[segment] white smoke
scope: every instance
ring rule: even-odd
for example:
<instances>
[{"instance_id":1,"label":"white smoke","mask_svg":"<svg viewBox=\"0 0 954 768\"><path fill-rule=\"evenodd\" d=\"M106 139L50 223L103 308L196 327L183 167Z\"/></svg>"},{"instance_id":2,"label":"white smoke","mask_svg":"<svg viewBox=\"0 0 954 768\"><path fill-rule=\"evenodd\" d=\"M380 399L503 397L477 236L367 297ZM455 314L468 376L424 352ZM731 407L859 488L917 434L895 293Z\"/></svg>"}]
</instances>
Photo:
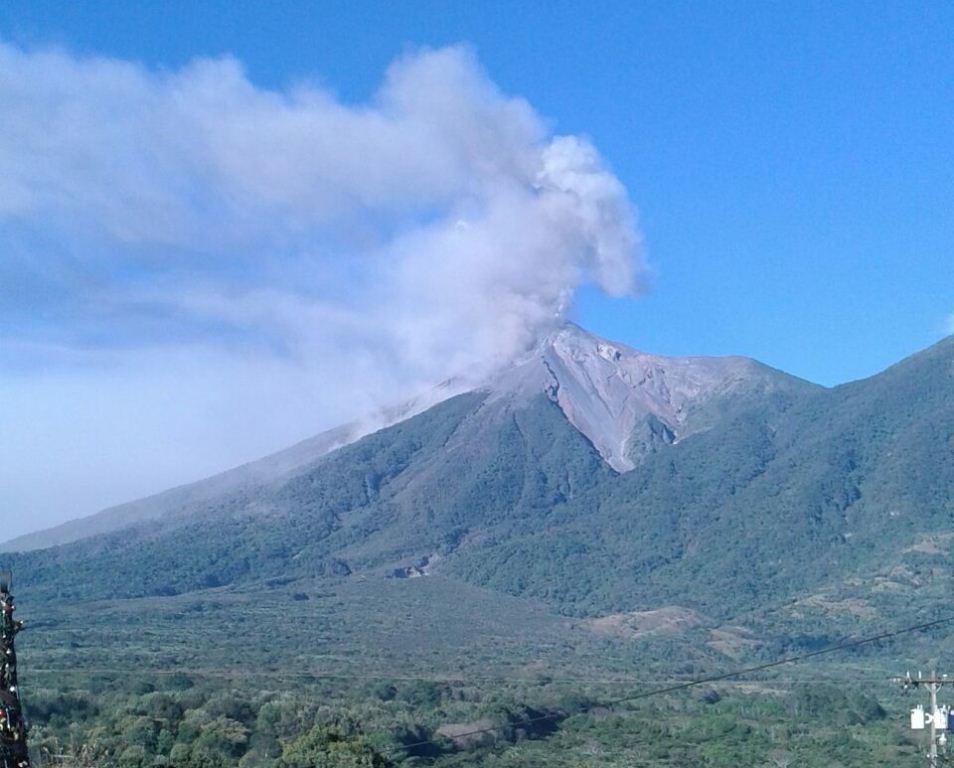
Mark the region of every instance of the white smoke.
<instances>
[{"instance_id":1,"label":"white smoke","mask_svg":"<svg viewBox=\"0 0 954 768\"><path fill-rule=\"evenodd\" d=\"M60 50L26 51L0 43L0 282L0 362L6 406L2 485L31 485L41 452L54 452L20 414L33 388L52 404L28 410L51 436L70 434L76 449L60 456L64 463L106 432L115 443L86 474L101 488L125 461L139 486L100 494L104 502L224 466L454 375L475 379L518 355L563 318L578 286L590 282L614 297L637 291L643 270L633 212L623 187L587 140L574 136L552 137L527 102L500 93L465 47L419 51L396 60L369 103L347 105L313 82L270 92L252 84L235 59L198 60L178 72L157 71L116 59L79 58ZM176 444L202 444L187 468L153 477L141 465L167 464ZM98 427L78 436L61 404L83 424ZM18 449L17 439L36 447L37 455ZM226 408L242 414L242 427Z\"/></svg>"}]
</instances>

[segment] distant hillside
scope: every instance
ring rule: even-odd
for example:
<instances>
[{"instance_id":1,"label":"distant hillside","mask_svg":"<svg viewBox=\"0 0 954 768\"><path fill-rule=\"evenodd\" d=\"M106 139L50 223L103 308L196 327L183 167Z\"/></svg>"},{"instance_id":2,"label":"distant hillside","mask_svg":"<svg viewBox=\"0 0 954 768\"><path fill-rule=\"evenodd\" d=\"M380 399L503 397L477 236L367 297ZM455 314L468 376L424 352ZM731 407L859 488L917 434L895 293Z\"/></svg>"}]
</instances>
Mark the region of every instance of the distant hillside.
<instances>
[{"instance_id":1,"label":"distant hillside","mask_svg":"<svg viewBox=\"0 0 954 768\"><path fill-rule=\"evenodd\" d=\"M641 355L568 328L534 356L482 389L463 394L348 445L326 452L340 435L331 434L273 459L124 508L123 528L62 547L10 556L23 580L42 593L87 598L172 594L269 578L385 578L438 572L505 593L539 600L564 613L602 615L680 604L715 617L857 581L928 537L954 530L954 340L949 339L869 379L827 391L743 359L668 360ZM610 457L596 445L623 421L633 427ZM608 460L626 456L633 469L618 473ZM951 538L931 545L949 559Z\"/></svg>"},{"instance_id":2,"label":"distant hillside","mask_svg":"<svg viewBox=\"0 0 954 768\"><path fill-rule=\"evenodd\" d=\"M481 389L455 396L424 412L327 453L234 483L227 476L147 501L148 519L130 518L125 528L60 547L8 556L34 594L82 599L176 594L273 578L387 579L436 573L582 616L621 614L678 605L718 618L816 595L807 605L827 606L849 594L863 614L912 591L918 568L930 567L930 584L950 583L954 530L954 340L949 339L869 379L828 391L743 359L668 360L647 356L568 328L533 356ZM610 465L624 458L632 467L621 473ZM633 425L621 441L619 424Z\"/></svg>"}]
</instances>

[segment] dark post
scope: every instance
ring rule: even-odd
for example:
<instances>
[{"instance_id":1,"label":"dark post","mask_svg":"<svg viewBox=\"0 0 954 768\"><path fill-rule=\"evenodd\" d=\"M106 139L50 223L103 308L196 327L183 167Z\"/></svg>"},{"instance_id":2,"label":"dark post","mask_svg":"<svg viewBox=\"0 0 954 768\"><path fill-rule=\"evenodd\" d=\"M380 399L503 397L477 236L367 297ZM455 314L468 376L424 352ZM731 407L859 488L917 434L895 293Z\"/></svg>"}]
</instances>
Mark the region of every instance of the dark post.
<instances>
[{"instance_id":1,"label":"dark post","mask_svg":"<svg viewBox=\"0 0 954 768\"><path fill-rule=\"evenodd\" d=\"M19 690L17 671L17 660L14 640L17 633L23 628L23 623L12 618L15 608L12 592L12 577L9 571L0 574L0 768L29 768L30 763L27 745L27 736Z\"/></svg>"}]
</instances>

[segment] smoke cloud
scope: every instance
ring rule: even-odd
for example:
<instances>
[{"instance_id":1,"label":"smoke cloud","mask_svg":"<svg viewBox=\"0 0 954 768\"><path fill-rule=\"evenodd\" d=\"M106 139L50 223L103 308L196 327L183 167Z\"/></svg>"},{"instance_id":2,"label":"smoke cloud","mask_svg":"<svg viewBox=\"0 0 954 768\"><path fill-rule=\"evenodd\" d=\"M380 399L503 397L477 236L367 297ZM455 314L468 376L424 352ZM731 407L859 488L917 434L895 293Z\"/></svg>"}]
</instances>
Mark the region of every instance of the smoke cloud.
<instances>
[{"instance_id":1,"label":"smoke cloud","mask_svg":"<svg viewBox=\"0 0 954 768\"><path fill-rule=\"evenodd\" d=\"M0 42L0 425L3 431L0 492L26 514L20 528L33 528L227 467L455 376L474 382L526 350L565 316L576 288L589 282L614 297L638 292L643 271L633 210L624 189L585 137L552 135L527 101L501 94L466 47L418 51L395 60L368 103L345 104L317 83L302 82L279 92L256 87L233 58L197 60L180 71L154 71L124 60L76 57L61 50L26 51Z\"/></svg>"}]
</instances>

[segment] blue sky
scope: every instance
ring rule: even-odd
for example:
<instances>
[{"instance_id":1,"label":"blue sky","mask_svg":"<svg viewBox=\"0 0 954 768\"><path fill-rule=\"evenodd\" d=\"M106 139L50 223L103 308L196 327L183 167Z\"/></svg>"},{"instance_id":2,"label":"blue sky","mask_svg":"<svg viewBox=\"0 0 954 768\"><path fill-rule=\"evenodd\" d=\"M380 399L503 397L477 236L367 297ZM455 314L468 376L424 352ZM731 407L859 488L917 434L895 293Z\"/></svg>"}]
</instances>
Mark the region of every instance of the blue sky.
<instances>
[{"instance_id":1,"label":"blue sky","mask_svg":"<svg viewBox=\"0 0 954 768\"><path fill-rule=\"evenodd\" d=\"M26 45L58 43L78 52L100 53L176 69L196 56L232 54L244 63L253 82L272 89L298 79L316 77L347 101L362 101L375 89L388 62L409 46L471 43L492 80L506 93L524 96L557 132L588 135L626 186L636 207L655 277L652 291L642 299L614 301L584 289L574 309L578 321L595 331L647 350L671 354L747 354L814 381L831 384L868 375L943 336L954 305L951 289L954 272L954 53L949 45L954 9L947 3L577 3L350 2L336 3L53 3L32 1L6 3L0 11L0 35Z\"/></svg>"},{"instance_id":2,"label":"blue sky","mask_svg":"<svg viewBox=\"0 0 954 768\"><path fill-rule=\"evenodd\" d=\"M0 6L0 103L0 128L0 284L0 426L8 436L0 453L0 491L21 514L18 532L89 512L250 460L425 386L437 376L506 360L571 300L568 316L598 334L659 354L742 354L827 386L870 375L954 331L954 48L954 5L940 3L414 2L56 2L8 0ZM629 202L637 212L643 254L633 252Z\"/></svg>"}]
</instances>

